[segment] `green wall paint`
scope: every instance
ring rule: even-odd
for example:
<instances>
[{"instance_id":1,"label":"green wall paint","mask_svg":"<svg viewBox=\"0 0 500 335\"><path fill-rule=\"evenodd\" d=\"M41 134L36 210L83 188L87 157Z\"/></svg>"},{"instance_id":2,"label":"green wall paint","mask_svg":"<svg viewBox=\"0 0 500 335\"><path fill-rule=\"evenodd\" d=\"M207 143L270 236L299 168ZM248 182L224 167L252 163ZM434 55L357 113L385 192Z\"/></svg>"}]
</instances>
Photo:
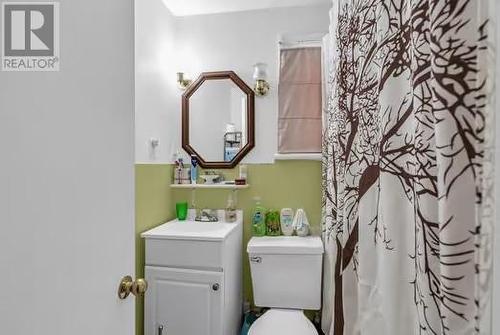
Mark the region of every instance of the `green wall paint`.
<instances>
[{"instance_id":1,"label":"green wall paint","mask_svg":"<svg viewBox=\"0 0 500 335\"><path fill-rule=\"evenodd\" d=\"M251 281L247 256L245 247L251 236L251 228L249 224L254 203L253 198L257 196L261 198L261 202L265 207L278 210L285 207L298 208L304 208L311 224L313 234L319 234L320 230L321 206L321 162L313 161L280 161L274 164L263 164L247 165L250 188L238 191L238 208L244 209L244 249L242 253L244 268L244 296L246 300L252 301ZM175 203L181 201L191 201L191 190L170 189L173 171L172 165L136 165L136 269L137 277L142 276L144 271L144 244L139 237L140 233L171 219L175 216ZM222 190L198 189L196 193L196 203L199 208L224 208L230 191ZM143 301L138 298L136 315L137 325L137 335L143 335ZM232 179L237 173L237 169L231 170L220 170L228 179Z\"/></svg>"},{"instance_id":2,"label":"green wall paint","mask_svg":"<svg viewBox=\"0 0 500 335\"><path fill-rule=\"evenodd\" d=\"M172 211L171 200L170 187L172 172L172 165L136 165L135 172L136 182L136 221L135 225L136 237L136 278L144 278L144 242L139 234L169 220L173 217ZM144 303L143 298L136 298L136 335L143 335L143 319Z\"/></svg>"}]
</instances>

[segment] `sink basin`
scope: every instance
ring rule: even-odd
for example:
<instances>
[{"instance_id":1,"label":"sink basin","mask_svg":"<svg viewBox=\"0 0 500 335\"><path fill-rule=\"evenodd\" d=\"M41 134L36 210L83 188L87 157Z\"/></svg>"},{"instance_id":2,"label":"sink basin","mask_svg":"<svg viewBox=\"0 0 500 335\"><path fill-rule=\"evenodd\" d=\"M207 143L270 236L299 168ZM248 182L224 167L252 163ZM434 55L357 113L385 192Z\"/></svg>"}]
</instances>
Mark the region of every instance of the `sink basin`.
<instances>
[{"instance_id":1,"label":"sink basin","mask_svg":"<svg viewBox=\"0 0 500 335\"><path fill-rule=\"evenodd\" d=\"M242 225L243 212L241 210L237 212L237 221L233 223L229 223L221 221L210 223L212 222L183 221L173 220L141 234L146 243L145 252L145 260L147 265L154 266L164 266L172 268L185 268L201 270L210 269L219 271L223 268L225 263L230 259L230 254L225 251L228 248L234 248L239 244L241 247L243 223ZM241 254L241 250L237 252Z\"/></svg>"},{"instance_id":2,"label":"sink basin","mask_svg":"<svg viewBox=\"0 0 500 335\"><path fill-rule=\"evenodd\" d=\"M168 239L191 240L219 241L226 239L228 235L232 233L239 224L241 224L242 214L238 211L238 217L237 221L233 223L229 223L221 221L215 222L202 222L185 220L185 221L173 220L141 234L141 237L148 239Z\"/></svg>"}]
</instances>

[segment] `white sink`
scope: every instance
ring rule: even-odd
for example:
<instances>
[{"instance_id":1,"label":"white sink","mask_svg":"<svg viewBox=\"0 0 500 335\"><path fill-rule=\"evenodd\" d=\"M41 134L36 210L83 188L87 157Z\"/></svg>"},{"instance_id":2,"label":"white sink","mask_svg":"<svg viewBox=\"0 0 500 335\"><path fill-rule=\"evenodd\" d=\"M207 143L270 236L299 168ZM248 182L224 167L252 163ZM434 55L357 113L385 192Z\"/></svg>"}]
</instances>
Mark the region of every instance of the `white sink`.
<instances>
[{"instance_id":1,"label":"white sink","mask_svg":"<svg viewBox=\"0 0 500 335\"><path fill-rule=\"evenodd\" d=\"M216 222L202 222L186 220L185 221L173 220L141 234L141 237L148 239L168 239L191 240L214 241L220 241L226 239L242 222L242 212L237 210L237 221L232 223L220 221Z\"/></svg>"}]
</instances>

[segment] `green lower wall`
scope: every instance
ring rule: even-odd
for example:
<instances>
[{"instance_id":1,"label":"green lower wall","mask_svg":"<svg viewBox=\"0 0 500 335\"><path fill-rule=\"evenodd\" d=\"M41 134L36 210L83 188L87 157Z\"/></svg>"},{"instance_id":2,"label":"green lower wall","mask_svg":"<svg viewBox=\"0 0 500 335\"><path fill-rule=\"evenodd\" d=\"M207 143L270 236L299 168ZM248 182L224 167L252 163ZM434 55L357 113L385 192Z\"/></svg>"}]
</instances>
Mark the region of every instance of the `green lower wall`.
<instances>
[{"instance_id":1,"label":"green lower wall","mask_svg":"<svg viewBox=\"0 0 500 335\"><path fill-rule=\"evenodd\" d=\"M136 239L136 278L144 278L144 241L140 236L141 233L169 220L173 217L173 207L171 204L172 197L169 186L171 182L172 169L172 165L136 165L135 173L136 199L136 219L135 223ZM144 328L143 323L144 303L143 298L136 298L136 335L143 335Z\"/></svg>"},{"instance_id":2,"label":"green lower wall","mask_svg":"<svg viewBox=\"0 0 500 335\"><path fill-rule=\"evenodd\" d=\"M248 176L250 188L238 191L238 208L244 209L244 247L251 236L251 227L249 223L254 202L253 197L259 196L264 207L275 209L290 207L294 209L304 208L310 221L313 234L319 234L320 230L321 206L321 162L313 161L281 161L274 164L262 164L248 165ZM181 201L191 201L191 190L170 189L172 178L172 165L162 165L142 164L136 166L136 273L138 278L144 275L144 242L139 238L140 233L167 221L175 216L175 203ZM224 208L230 191L222 190L198 189L196 193L196 200L198 208ZM252 301L252 293L248 259L244 248L242 254L244 269L244 299ZM143 300L138 298L136 312L136 335L143 335ZM237 168L232 170L220 170L228 179L232 179L237 172Z\"/></svg>"}]
</instances>

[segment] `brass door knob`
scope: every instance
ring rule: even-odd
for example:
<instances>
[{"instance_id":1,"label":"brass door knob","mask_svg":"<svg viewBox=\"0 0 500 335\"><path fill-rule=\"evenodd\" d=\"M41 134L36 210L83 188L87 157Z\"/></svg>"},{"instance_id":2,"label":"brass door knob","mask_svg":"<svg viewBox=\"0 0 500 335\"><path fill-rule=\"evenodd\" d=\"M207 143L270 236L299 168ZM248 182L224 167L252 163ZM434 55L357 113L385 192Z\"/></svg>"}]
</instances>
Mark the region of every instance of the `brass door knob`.
<instances>
[{"instance_id":1,"label":"brass door knob","mask_svg":"<svg viewBox=\"0 0 500 335\"><path fill-rule=\"evenodd\" d=\"M131 292L135 297L143 296L146 291L147 291L148 285L147 281L144 279L137 279L134 281L131 276L124 276L120 282L118 290L118 297L123 300L127 298Z\"/></svg>"},{"instance_id":2,"label":"brass door knob","mask_svg":"<svg viewBox=\"0 0 500 335\"><path fill-rule=\"evenodd\" d=\"M143 296L147 290L148 286L148 284L146 280L141 278L135 280L131 288L131 292L137 297L139 296Z\"/></svg>"}]
</instances>

